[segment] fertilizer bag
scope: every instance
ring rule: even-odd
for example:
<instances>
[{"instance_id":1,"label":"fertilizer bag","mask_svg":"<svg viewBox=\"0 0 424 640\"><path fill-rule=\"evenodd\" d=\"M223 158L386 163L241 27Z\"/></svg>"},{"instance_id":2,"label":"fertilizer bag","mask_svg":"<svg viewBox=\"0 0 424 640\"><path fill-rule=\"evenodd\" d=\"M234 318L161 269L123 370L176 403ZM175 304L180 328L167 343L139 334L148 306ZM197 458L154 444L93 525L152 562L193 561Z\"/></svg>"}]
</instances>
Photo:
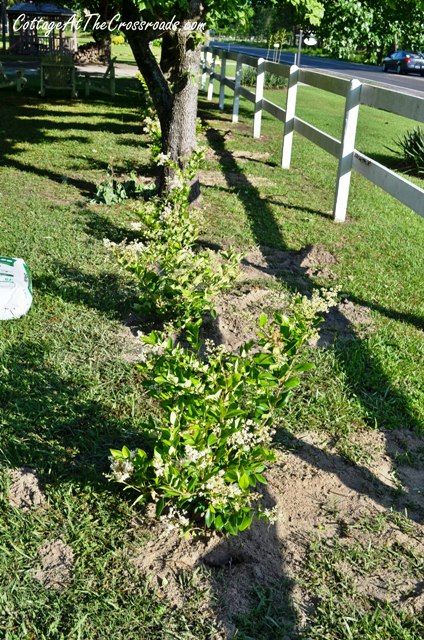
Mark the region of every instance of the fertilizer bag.
<instances>
[{"instance_id":1,"label":"fertilizer bag","mask_svg":"<svg viewBox=\"0 0 424 640\"><path fill-rule=\"evenodd\" d=\"M7 320L19 318L28 312L32 303L32 284L30 270L24 261L20 258L0 257L0 320Z\"/></svg>"}]
</instances>

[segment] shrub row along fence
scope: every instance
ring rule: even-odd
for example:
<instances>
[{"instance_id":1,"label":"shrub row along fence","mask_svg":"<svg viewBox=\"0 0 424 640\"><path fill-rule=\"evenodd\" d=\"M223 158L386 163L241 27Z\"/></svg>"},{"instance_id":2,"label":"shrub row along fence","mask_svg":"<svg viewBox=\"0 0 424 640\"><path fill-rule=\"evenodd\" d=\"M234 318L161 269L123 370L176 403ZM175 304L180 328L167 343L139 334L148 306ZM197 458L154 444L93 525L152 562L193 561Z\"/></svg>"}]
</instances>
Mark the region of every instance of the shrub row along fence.
<instances>
[{"instance_id":1,"label":"shrub row along fence","mask_svg":"<svg viewBox=\"0 0 424 640\"><path fill-rule=\"evenodd\" d=\"M219 81L219 109L224 108L226 86L234 92L232 121L237 123L241 96L254 104L253 138L260 138L263 110L283 122L281 165L282 169L290 169L294 130L338 159L338 166L333 213L334 221L345 222L352 170L356 171L420 215L424 217L424 190L409 180L355 149L356 132L360 104L365 105L400 115L419 122L424 122L424 98L362 83L356 79L350 80L300 68L295 65L271 62L264 59L225 50L219 47L204 47L202 59L202 89L207 88L207 100L213 100L215 79ZM297 90L300 83L345 97L345 106L342 136L341 141L296 116ZM265 73L287 78L288 84L285 109L264 97ZM256 68L256 84L254 93L242 85L243 64ZM227 60L236 62L235 77L226 77ZM215 72L218 57L220 61L220 73Z\"/></svg>"}]
</instances>

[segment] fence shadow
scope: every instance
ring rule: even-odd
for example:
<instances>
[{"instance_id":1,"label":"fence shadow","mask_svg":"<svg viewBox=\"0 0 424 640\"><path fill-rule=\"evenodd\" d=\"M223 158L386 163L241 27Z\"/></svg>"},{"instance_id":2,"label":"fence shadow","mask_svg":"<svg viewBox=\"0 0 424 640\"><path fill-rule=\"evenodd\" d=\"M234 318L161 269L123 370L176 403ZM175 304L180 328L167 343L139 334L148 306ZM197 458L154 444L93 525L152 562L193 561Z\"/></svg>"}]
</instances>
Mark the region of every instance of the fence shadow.
<instances>
[{"instance_id":1,"label":"fence shadow","mask_svg":"<svg viewBox=\"0 0 424 640\"><path fill-rule=\"evenodd\" d=\"M349 342L338 343L335 349L335 354L346 375L348 387L359 399L365 410L370 425L383 425L393 423L393 414L404 429L414 429L418 432L420 427L412 408L410 399L393 386L392 382L376 360L366 341L359 337L354 325L345 317L339 309L335 308L332 312L332 320L336 326L343 326L345 331L351 334ZM238 174L238 183L240 188L234 191L243 207L254 238L259 248L264 244L264 228L268 237L272 235L275 240L273 244L283 251L290 251L268 201L261 197L259 189L254 186L240 169L238 163L226 146L225 138L221 131L213 127L213 117L203 110L201 105L201 116L207 129L206 134L208 141L214 152L224 176ZM282 272L278 277L293 291L312 292L315 286L313 281L303 269L300 280ZM391 507L403 510L405 502L393 498ZM266 252L262 254L270 269L274 267ZM370 488L364 483L363 491L374 495L374 489ZM417 511L413 516L421 522L423 513ZM414 494L414 487L405 486L407 493ZM393 450L388 442L387 452L392 457ZM377 478L370 478L373 484L381 485ZM379 487L383 492L391 489L385 485ZM387 507L387 501L377 497Z\"/></svg>"}]
</instances>

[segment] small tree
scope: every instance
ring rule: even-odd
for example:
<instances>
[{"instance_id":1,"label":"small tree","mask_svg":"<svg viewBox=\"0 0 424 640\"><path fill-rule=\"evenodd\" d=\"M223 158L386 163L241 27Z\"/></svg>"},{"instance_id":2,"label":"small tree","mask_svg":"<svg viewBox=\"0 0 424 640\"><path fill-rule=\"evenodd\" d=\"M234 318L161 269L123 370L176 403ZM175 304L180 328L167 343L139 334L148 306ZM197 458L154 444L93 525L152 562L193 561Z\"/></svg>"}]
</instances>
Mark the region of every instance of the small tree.
<instances>
[{"instance_id":1,"label":"small tree","mask_svg":"<svg viewBox=\"0 0 424 640\"><path fill-rule=\"evenodd\" d=\"M154 25L142 30L123 27L140 71L146 83L160 122L162 135L162 151L183 168L196 146L196 128L198 85L198 77L201 47L204 41L203 31L187 28L193 23L205 23L206 30L225 20L247 25L253 14L252 0L241 0L237 3L231 0L123 0L119 3L123 22L132 25L142 20ZM293 5L311 8L321 6L319 0L270 0L269 6ZM150 47L150 43L157 39L161 40L161 60L157 61ZM179 28L174 30L166 27L172 19L179 22Z\"/></svg>"}]
</instances>

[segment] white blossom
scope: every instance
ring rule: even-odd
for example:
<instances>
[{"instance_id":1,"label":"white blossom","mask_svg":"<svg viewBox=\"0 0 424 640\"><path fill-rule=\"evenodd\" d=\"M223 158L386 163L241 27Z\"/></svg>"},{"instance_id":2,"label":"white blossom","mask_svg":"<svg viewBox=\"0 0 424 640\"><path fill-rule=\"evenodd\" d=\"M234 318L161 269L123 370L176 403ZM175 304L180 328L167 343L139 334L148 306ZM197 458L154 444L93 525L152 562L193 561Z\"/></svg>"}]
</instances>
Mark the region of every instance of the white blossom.
<instances>
[{"instance_id":1,"label":"white blossom","mask_svg":"<svg viewBox=\"0 0 424 640\"><path fill-rule=\"evenodd\" d=\"M134 465L130 460L126 459L119 458L119 459L112 458L110 468L111 472L110 477L115 481L124 483L129 480L134 470Z\"/></svg>"}]
</instances>

